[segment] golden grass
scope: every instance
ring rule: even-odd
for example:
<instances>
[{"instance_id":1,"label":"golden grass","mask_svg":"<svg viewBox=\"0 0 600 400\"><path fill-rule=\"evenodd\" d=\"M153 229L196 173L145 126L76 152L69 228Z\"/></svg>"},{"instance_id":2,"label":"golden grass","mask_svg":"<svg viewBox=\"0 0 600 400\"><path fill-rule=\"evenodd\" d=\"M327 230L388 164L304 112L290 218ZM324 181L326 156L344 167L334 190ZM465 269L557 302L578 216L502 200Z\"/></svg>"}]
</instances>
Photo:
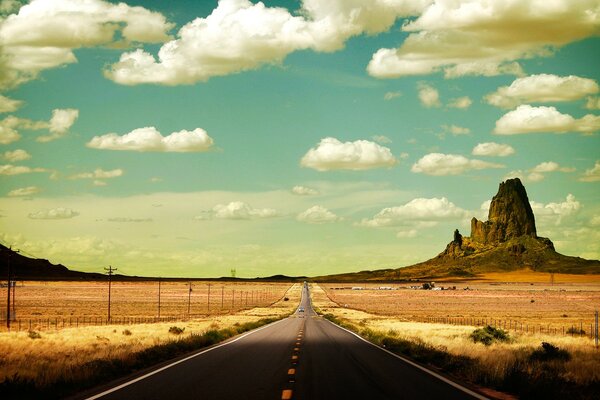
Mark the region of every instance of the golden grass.
<instances>
[{"instance_id":1,"label":"golden grass","mask_svg":"<svg viewBox=\"0 0 600 400\"><path fill-rule=\"evenodd\" d=\"M71 320L97 318L107 319L108 282L46 282L28 281L17 283L15 305L17 318L28 324L29 319ZM236 312L240 310L260 306L264 307L280 299L289 287L290 283L265 283L192 281L192 290L190 299L190 313L192 318ZM113 282L111 293L111 318L144 318L158 316L158 282ZM187 317L189 288L188 282L162 282L160 299L161 303L160 312L161 317ZM0 290L0 298L6 298L6 288ZM210 307L209 304L209 284L210 286Z\"/></svg>"},{"instance_id":2,"label":"golden grass","mask_svg":"<svg viewBox=\"0 0 600 400\"><path fill-rule=\"evenodd\" d=\"M339 306L328 298L328 291L313 283L311 292L314 305L324 314L329 313L360 330L369 329L380 335L408 340L417 343L423 343L456 356L465 356L477 360L489 376L498 380L505 376L518 363L526 363L529 356L534 349L539 348L542 342L549 342L569 352L573 357L566 362L559 376L580 386L600 381L600 358L592 340L588 337L552 336L541 334L524 334L509 332L512 339L511 343L498 343L487 346L472 341L469 337L476 326L459 326L443 324L414 322L393 316L387 316ZM365 292L356 291L355 297L363 299ZM369 300L368 305L374 304Z\"/></svg>"},{"instance_id":3,"label":"golden grass","mask_svg":"<svg viewBox=\"0 0 600 400\"><path fill-rule=\"evenodd\" d=\"M49 385L60 379L70 375L70 371L80 370L85 364L95 360L118 360L145 349L177 339L179 336L169 333L169 327L174 326L186 329L181 336L203 333L210 329L221 329L248 322L253 322L263 318L277 318L290 314L300 301L301 285L295 284L284 292L290 301L279 301L269 306L257 307L225 315L213 315L181 322L129 325L92 326L39 332L41 339L31 339L27 332L0 332L0 382L17 374L21 378L34 380L39 387ZM126 329L131 335L123 334Z\"/></svg>"},{"instance_id":4,"label":"golden grass","mask_svg":"<svg viewBox=\"0 0 600 400\"><path fill-rule=\"evenodd\" d=\"M478 282L451 283L445 282L437 284L446 287L456 286L457 290L432 291L407 289L407 285L392 285L399 290L376 290L380 284L332 284L324 283L320 285L332 300L340 305L374 314L392 317L405 321L429 321L433 318L451 318L463 320L474 319L483 319L500 321L507 326L518 326L528 330L550 330L562 333L572 327L582 328L589 334L595 310L600 309L600 284L589 283L549 284ZM354 286L361 286L366 290L349 290ZM467 286L470 290L464 290Z\"/></svg>"},{"instance_id":5,"label":"golden grass","mask_svg":"<svg viewBox=\"0 0 600 400\"><path fill-rule=\"evenodd\" d=\"M550 284L551 280L551 274L544 272L535 272L529 269L521 270L520 271L487 273L482 274L473 281L478 282L501 282L524 283L539 283ZM600 283L600 274L562 274L557 273L553 274L554 284L558 285L567 283L596 284Z\"/></svg>"}]
</instances>

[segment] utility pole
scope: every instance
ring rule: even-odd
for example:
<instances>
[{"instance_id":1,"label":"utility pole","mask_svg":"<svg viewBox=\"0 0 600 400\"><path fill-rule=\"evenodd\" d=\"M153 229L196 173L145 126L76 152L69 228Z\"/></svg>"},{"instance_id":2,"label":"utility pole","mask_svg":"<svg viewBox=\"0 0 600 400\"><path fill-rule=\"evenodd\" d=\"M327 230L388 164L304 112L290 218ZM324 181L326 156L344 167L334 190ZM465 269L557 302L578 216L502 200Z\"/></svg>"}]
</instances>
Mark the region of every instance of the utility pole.
<instances>
[{"instance_id":1,"label":"utility pole","mask_svg":"<svg viewBox=\"0 0 600 400\"><path fill-rule=\"evenodd\" d=\"M7 302L6 323L7 328L10 332L11 310L11 285L12 275L11 264L12 246L10 246L7 253L7 269L8 274L7 279L8 283L7 290ZM19 252L17 249L15 252ZM14 301L13 303L13 309L14 307Z\"/></svg>"},{"instance_id":2,"label":"utility pole","mask_svg":"<svg viewBox=\"0 0 600 400\"><path fill-rule=\"evenodd\" d=\"M210 293L211 285L209 282L208 286L207 301L207 312L210 312Z\"/></svg>"},{"instance_id":3,"label":"utility pole","mask_svg":"<svg viewBox=\"0 0 600 400\"><path fill-rule=\"evenodd\" d=\"M104 268L105 271L107 271L109 282L108 302L108 314L107 321L111 321L111 283L112 279L111 279L113 272L117 270L116 268L112 268L109 264L109 268Z\"/></svg>"},{"instance_id":4,"label":"utility pole","mask_svg":"<svg viewBox=\"0 0 600 400\"><path fill-rule=\"evenodd\" d=\"M224 305L224 286L222 286L221 295L221 309L223 309Z\"/></svg>"},{"instance_id":5,"label":"utility pole","mask_svg":"<svg viewBox=\"0 0 600 400\"><path fill-rule=\"evenodd\" d=\"M190 318L191 300L192 287L192 283L190 281L189 283L188 301L188 319Z\"/></svg>"},{"instance_id":6,"label":"utility pole","mask_svg":"<svg viewBox=\"0 0 600 400\"><path fill-rule=\"evenodd\" d=\"M158 281L158 318L160 321L160 317L161 299L161 279L159 276Z\"/></svg>"}]
</instances>

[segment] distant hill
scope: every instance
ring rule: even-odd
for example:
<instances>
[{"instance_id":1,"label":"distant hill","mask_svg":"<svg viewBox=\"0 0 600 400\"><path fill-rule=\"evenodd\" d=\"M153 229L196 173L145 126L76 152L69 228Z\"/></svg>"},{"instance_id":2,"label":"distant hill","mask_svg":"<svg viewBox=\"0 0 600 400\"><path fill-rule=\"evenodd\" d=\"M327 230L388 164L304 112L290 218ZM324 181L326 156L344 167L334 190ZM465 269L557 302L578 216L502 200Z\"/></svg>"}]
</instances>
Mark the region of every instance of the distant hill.
<instances>
[{"instance_id":1,"label":"distant hill","mask_svg":"<svg viewBox=\"0 0 600 400\"><path fill-rule=\"evenodd\" d=\"M492 198L487 221L480 221L475 218L471 219L471 233L469 237L463 237L457 229L452 240L447 246L445 250L432 259L407 267L318 277L317 280L352 281L372 281L418 279L428 279L449 277L470 278L489 272L506 272L527 269L539 272L576 274L600 274L600 261L568 256L557 253L550 239L537 236L535 217L524 187L519 179L515 178L501 183L497 194Z\"/></svg>"},{"instance_id":2,"label":"distant hill","mask_svg":"<svg viewBox=\"0 0 600 400\"><path fill-rule=\"evenodd\" d=\"M61 264L53 264L45 259L30 258L11 250L0 243L0 281L5 280L7 276L7 269L9 257L12 271L12 276L14 280L107 280L107 275L100 273L90 273L71 270ZM270 282L296 282L306 280L306 277L293 277L282 275L274 275L269 277L243 278L233 278L229 277L213 278L159 278L162 280L169 281L205 280L212 281L247 281ZM131 276L115 274L112 280L119 281L130 281L155 280L160 279L157 277L149 277Z\"/></svg>"}]
</instances>

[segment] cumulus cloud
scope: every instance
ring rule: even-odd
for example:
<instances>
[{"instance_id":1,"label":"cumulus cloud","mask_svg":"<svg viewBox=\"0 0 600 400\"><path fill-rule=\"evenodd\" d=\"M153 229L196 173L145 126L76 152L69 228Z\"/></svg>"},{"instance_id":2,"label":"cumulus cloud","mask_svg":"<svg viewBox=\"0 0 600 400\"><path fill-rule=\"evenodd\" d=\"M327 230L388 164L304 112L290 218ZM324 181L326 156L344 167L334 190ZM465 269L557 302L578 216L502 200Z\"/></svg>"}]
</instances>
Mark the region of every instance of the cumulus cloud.
<instances>
[{"instance_id":1,"label":"cumulus cloud","mask_svg":"<svg viewBox=\"0 0 600 400\"><path fill-rule=\"evenodd\" d=\"M87 147L106 150L118 150L148 152L204 152L210 150L214 144L213 140L204 129L197 128L192 131L182 130L163 137L159 131L154 127L145 127L136 129L122 136L115 133L110 133L103 135L93 137L91 141L87 143Z\"/></svg>"},{"instance_id":2,"label":"cumulus cloud","mask_svg":"<svg viewBox=\"0 0 600 400\"><path fill-rule=\"evenodd\" d=\"M384 135L375 135L370 138L372 139L376 142L380 144L388 144L392 143L392 140L388 137Z\"/></svg>"},{"instance_id":3,"label":"cumulus cloud","mask_svg":"<svg viewBox=\"0 0 600 400\"><path fill-rule=\"evenodd\" d=\"M122 54L119 60L104 72L107 77L121 84L129 85L152 83L168 85L189 84L220 76L257 68L265 64L281 63L290 52L307 49L330 52L341 49L348 38L364 33L373 34L388 30L399 16L417 15L427 1L423 0L409 1L395 1L366 0L361 2L304 0L301 9L293 13L284 8L266 6L261 2L254 4L247 0L222 0L207 18L197 18L181 28L175 39L162 46L157 57L141 49Z\"/></svg>"},{"instance_id":4,"label":"cumulus cloud","mask_svg":"<svg viewBox=\"0 0 600 400\"><path fill-rule=\"evenodd\" d=\"M446 198L416 198L405 204L400 206L385 208L378 213L371 219L362 219L360 226L375 227L403 226L410 225L414 225L419 222L425 222L425 225L416 224L419 226L433 226L431 223L443 220L460 219L467 216L467 212L457 206Z\"/></svg>"},{"instance_id":5,"label":"cumulus cloud","mask_svg":"<svg viewBox=\"0 0 600 400\"><path fill-rule=\"evenodd\" d=\"M17 162L27 160L31 158L31 155L26 151L22 149L17 149L13 151L7 151L3 154L3 158L9 162Z\"/></svg>"},{"instance_id":6,"label":"cumulus cloud","mask_svg":"<svg viewBox=\"0 0 600 400\"><path fill-rule=\"evenodd\" d=\"M56 220L61 219L68 219L73 218L79 215L79 213L69 208L58 207L60 208L46 209L31 213L27 215L31 219Z\"/></svg>"},{"instance_id":7,"label":"cumulus cloud","mask_svg":"<svg viewBox=\"0 0 600 400\"><path fill-rule=\"evenodd\" d=\"M211 210L203 212L201 215L195 217L196 220L217 219L246 220L268 218L279 216L279 213L274 209L269 208L259 209L252 207L246 203L239 201L234 201L227 204L217 204Z\"/></svg>"},{"instance_id":8,"label":"cumulus cloud","mask_svg":"<svg viewBox=\"0 0 600 400\"><path fill-rule=\"evenodd\" d=\"M595 182L600 181L600 161L596 161L593 167L589 169L587 169L584 173L579 179L580 181L587 182Z\"/></svg>"},{"instance_id":9,"label":"cumulus cloud","mask_svg":"<svg viewBox=\"0 0 600 400\"><path fill-rule=\"evenodd\" d=\"M312 195L316 195L320 193L315 189L303 186L294 186L292 189L292 193L296 195L305 196Z\"/></svg>"},{"instance_id":10,"label":"cumulus cloud","mask_svg":"<svg viewBox=\"0 0 600 400\"><path fill-rule=\"evenodd\" d=\"M557 163L552 161L543 162L530 169L525 171L519 170L512 171L503 178L508 179L517 177L524 182L539 182L545 179L545 175L544 174L552 172L559 172L570 173L575 171L577 169L570 167L565 167L561 166Z\"/></svg>"},{"instance_id":11,"label":"cumulus cloud","mask_svg":"<svg viewBox=\"0 0 600 400\"><path fill-rule=\"evenodd\" d=\"M23 102L23 101L11 99L0 94L0 113L2 113L13 112L17 110L22 106Z\"/></svg>"},{"instance_id":12,"label":"cumulus cloud","mask_svg":"<svg viewBox=\"0 0 600 400\"><path fill-rule=\"evenodd\" d=\"M467 96L462 96L464 97L455 98L450 100L447 107L461 109L465 109L469 108L472 104L472 100Z\"/></svg>"},{"instance_id":13,"label":"cumulus cloud","mask_svg":"<svg viewBox=\"0 0 600 400\"><path fill-rule=\"evenodd\" d=\"M589 114L577 120L570 115L561 113L554 107L521 105L515 109L505 114L496 123L494 133L505 135L509 135L531 133L565 133L569 132L592 133L600 129L600 116Z\"/></svg>"},{"instance_id":14,"label":"cumulus cloud","mask_svg":"<svg viewBox=\"0 0 600 400\"><path fill-rule=\"evenodd\" d=\"M48 170L41 168L33 168L25 166L17 166L10 164L6 164L4 165L0 165L0 175L5 175L9 176L16 175L31 173L40 172L48 172Z\"/></svg>"},{"instance_id":15,"label":"cumulus cloud","mask_svg":"<svg viewBox=\"0 0 600 400\"><path fill-rule=\"evenodd\" d=\"M480 143L475 146L472 151L472 154L478 156L487 156L504 157L509 156L515 153L514 148L509 145L505 144L501 144L493 142L487 142L485 143Z\"/></svg>"},{"instance_id":16,"label":"cumulus cloud","mask_svg":"<svg viewBox=\"0 0 600 400\"><path fill-rule=\"evenodd\" d=\"M51 133L48 135L39 136L36 140L43 143L55 140L64 137L79 115L79 111L76 109L56 109L52 111L52 116L48 124L48 128Z\"/></svg>"},{"instance_id":17,"label":"cumulus cloud","mask_svg":"<svg viewBox=\"0 0 600 400\"><path fill-rule=\"evenodd\" d=\"M439 93L437 89L430 85L422 82L417 84L418 90L418 96L420 101L422 105L428 108L435 107L440 107L441 105L439 97Z\"/></svg>"},{"instance_id":18,"label":"cumulus cloud","mask_svg":"<svg viewBox=\"0 0 600 400\"><path fill-rule=\"evenodd\" d=\"M445 137L445 133L451 133L453 136L468 135L471 133L471 130L468 128L455 125L442 125L443 132Z\"/></svg>"},{"instance_id":19,"label":"cumulus cloud","mask_svg":"<svg viewBox=\"0 0 600 400\"><path fill-rule=\"evenodd\" d=\"M505 86L498 88L495 92L488 94L485 98L486 102L492 105L502 108L512 108L525 103L571 101L580 99L586 96L598 93L599 89L598 85L593 79L583 78L572 75L563 77L551 74L539 74L525 77L519 78L512 82L510 86Z\"/></svg>"},{"instance_id":20,"label":"cumulus cloud","mask_svg":"<svg viewBox=\"0 0 600 400\"><path fill-rule=\"evenodd\" d=\"M120 217L116 217L114 218L108 218L107 220L108 222L127 223L138 223L151 222L154 220L151 218L134 218Z\"/></svg>"},{"instance_id":21,"label":"cumulus cloud","mask_svg":"<svg viewBox=\"0 0 600 400\"><path fill-rule=\"evenodd\" d=\"M20 140L21 136L18 131L19 129L38 130L48 128L48 123L44 121L34 121L27 119L19 118L11 115L6 117L0 121L0 144L9 144Z\"/></svg>"},{"instance_id":22,"label":"cumulus cloud","mask_svg":"<svg viewBox=\"0 0 600 400\"><path fill-rule=\"evenodd\" d=\"M555 171L564 172L574 172L576 168L566 167L561 167L558 163L551 161L547 162L543 162L534 167L534 168L530 171L538 173L557 172Z\"/></svg>"},{"instance_id":23,"label":"cumulus cloud","mask_svg":"<svg viewBox=\"0 0 600 400\"><path fill-rule=\"evenodd\" d=\"M588 97L586 102L585 107L586 109L599 110L600 110L600 97Z\"/></svg>"},{"instance_id":24,"label":"cumulus cloud","mask_svg":"<svg viewBox=\"0 0 600 400\"><path fill-rule=\"evenodd\" d=\"M384 100L388 101L401 96L403 94L399 91L389 91L391 92L386 92L384 95Z\"/></svg>"},{"instance_id":25,"label":"cumulus cloud","mask_svg":"<svg viewBox=\"0 0 600 400\"><path fill-rule=\"evenodd\" d=\"M343 218L337 216L326 208L318 205L312 207L297 215L297 220L303 222L314 224L319 224L335 222L339 221Z\"/></svg>"},{"instance_id":26,"label":"cumulus cloud","mask_svg":"<svg viewBox=\"0 0 600 400\"><path fill-rule=\"evenodd\" d=\"M121 169L107 170L100 169L102 168L98 168L91 172L85 172L77 174L71 176L70 179L108 179L122 176L125 172Z\"/></svg>"},{"instance_id":27,"label":"cumulus cloud","mask_svg":"<svg viewBox=\"0 0 600 400\"><path fill-rule=\"evenodd\" d=\"M406 238L413 238L417 236L418 231L415 229L410 229L408 230L402 230L397 232L396 235L397 238L405 239Z\"/></svg>"},{"instance_id":28,"label":"cumulus cloud","mask_svg":"<svg viewBox=\"0 0 600 400\"><path fill-rule=\"evenodd\" d=\"M163 42L169 39L168 32L173 26L160 13L152 12L140 6L133 7L124 3L114 4L100 0L34 0L19 9L17 13L7 16L0 24L0 47L5 66L3 86L14 86L35 78L41 71L71 63L78 62L72 50L79 48L114 45L127 46L133 43L154 43Z\"/></svg>"},{"instance_id":29,"label":"cumulus cloud","mask_svg":"<svg viewBox=\"0 0 600 400\"><path fill-rule=\"evenodd\" d=\"M572 194L568 194L564 202L552 202L545 204L532 201L530 202L534 213L537 218L552 220L557 226L561 223L563 218L576 214L581 209L581 205Z\"/></svg>"},{"instance_id":30,"label":"cumulus cloud","mask_svg":"<svg viewBox=\"0 0 600 400\"><path fill-rule=\"evenodd\" d=\"M469 75L492 76L502 74L523 75L522 67L515 60L549 55L562 46L597 34L600 18L596 0L557 0L550 3L539 0L509 0L503 1L431 1L418 18L403 25L402 30L410 34L398 49L382 48L374 54L367 68L370 75L381 78L390 78L411 75L422 75L442 71L447 78Z\"/></svg>"},{"instance_id":31,"label":"cumulus cloud","mask_svg":"<svg viewBox=\"0 0 600 400\"><path fill-rule=\"evenodd\" d=\"M301 160L301 166L321 171L336 170L364 170L376 168L392 167L397 163L397 159L393 156L389 148L380 145L376 143L364 140L359 140L352 142L340 142L337 138L328 137L321 140L319 144L314 148L310 149Z\"/></svg>"},{"instance_id":32,"label":"cumulus cloud","mask_svg":"<svg viewBox=\"0 0 600 400\"><path fill-rule=\"evenodd\" d=\"M458 175L471 170L478 170L494 168L505 168L502 164L491 163L475 159L469 159L461 155L436 153L430 153L421 158L412 166L411 171L417 173L422 173L435 176Z\"/></svg>"},{"instance_id":33,"label":"cumulus cloud","mask_svg":"<svg viewBox=\"0 0 600 400\"><path fill-rule=\"evenodd\" d=\"M8 192L8 196L11 197L19 197L30 196L38 193L41 191L38 187L34 186L30 186L28 187L20 188L12 190Z\"/></svg>"}]
</instances>

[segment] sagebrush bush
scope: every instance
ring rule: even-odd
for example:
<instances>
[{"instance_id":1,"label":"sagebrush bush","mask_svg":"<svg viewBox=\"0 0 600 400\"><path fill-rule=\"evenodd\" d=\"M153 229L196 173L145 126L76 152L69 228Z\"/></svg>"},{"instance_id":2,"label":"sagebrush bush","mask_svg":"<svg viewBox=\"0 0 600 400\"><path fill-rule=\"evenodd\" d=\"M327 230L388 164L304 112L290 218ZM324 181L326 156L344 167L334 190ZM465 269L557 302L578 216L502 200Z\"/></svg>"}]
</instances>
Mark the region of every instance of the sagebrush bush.
<instances>
[{"instance_id":1,"label":"sagebrush bush","mask_svg":"<svg viewBox=\"0 0 600 400\"><path fill-rule=\"evenodd\" d=\"M540 349L534 350L530 356L531 360L541 361L545 361L558 360L566 361L570 360L571 356L567 351L547 342L542 342Z\"/></svg>"},{"instance_id":2,"label":"sagebrush bush","mask_svg":"<svg viewBox=\"0 0 600 400\"><path fill-rule=\"evenodd\" d=\"M493 327L489 325L483 328L479 328L475 330L470 334L470 338L476 343L482 343L487 346L491 345L494 341L505 342L511 341L507 332L499 328Z\"/></svg>"},{"instance_id":3,"label":"sagebrush bush","mask_svg":"<svg viewBox=\"0 0 600 400\"><path fill-rule=\"evenodd\" d=\"M173 326L169 328L169 333L173 334L178 335L182 334L185 330L185 328L181 328L176 326Z\"/></svg>"}]
</instances>

